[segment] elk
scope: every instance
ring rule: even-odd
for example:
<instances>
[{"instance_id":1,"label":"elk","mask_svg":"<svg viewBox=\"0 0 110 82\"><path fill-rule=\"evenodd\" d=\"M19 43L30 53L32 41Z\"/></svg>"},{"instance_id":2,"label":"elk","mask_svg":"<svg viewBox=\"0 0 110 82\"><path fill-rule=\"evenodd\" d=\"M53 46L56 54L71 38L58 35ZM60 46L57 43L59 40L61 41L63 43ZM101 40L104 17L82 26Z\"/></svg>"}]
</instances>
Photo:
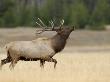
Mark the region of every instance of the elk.
<instances>
[{"instance_id":1,"label":"elk","mask_svg":"<svg viewBox=\"0 0 110 82\"><path fill-rule=\"evenodd\" d=\"M30 41L16 41L9 43L6 45L7 57L6 59L1 60L1 66L0 66L1 68L4 64L9 63L11 62L10 67L9 65L10 69L13 69L18 61L20 60L25 61L36 61L40 60L40 66L43 67L45 62L45 61L50 62L54 62L54 68L56 67L57 61L57 60L53 58L54 55L59 52L63 50L67 41L68 38L70 34L75 28L74 26L72 27L63 28L64 20L61 20L60 23L61 23L59 27L60 28L56 28L54 27L54 23L53 21L49 21L49 24L50 22L52 28L46 28L47 26L43 23L41 19L38 18L38 19L40 23L36 22L38 25L42 27L42 29L41 30L37 30L37 32L35 33L39 34L45 31L56 31L56 35L52 36L54 37L48 38L46 37L42 38L38 38L34 40Z\"/></svg>"}]
</instances>

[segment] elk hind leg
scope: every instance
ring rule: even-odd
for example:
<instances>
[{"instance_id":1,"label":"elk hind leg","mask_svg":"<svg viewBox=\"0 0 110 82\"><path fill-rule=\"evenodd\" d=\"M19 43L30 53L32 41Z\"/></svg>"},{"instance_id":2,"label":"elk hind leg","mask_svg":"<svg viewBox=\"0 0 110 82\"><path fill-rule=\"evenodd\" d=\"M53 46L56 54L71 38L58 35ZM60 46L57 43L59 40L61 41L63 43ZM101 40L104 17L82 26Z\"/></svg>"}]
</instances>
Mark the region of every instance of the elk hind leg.
<instances>
[{"instance_id":1,"label":"elk hind leg","mask_svg":"<svg viewBox=\"0 0 110 82\"><path fill-rule=\"evenodd\" d=\"M1 69L4 64L11 62L11 57L9 56L5 59L1 60L0 69Z\"/></svg>"}]
</instances>

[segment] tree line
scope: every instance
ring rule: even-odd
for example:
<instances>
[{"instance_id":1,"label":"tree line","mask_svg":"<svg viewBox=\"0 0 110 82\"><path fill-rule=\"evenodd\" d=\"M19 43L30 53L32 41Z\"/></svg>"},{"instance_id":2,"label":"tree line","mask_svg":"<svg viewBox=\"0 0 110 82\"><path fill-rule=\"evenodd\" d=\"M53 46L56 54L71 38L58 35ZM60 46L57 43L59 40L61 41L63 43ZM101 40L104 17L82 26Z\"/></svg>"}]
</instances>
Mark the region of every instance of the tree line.
<instances>
[{"instance_id":1,"label":"tree line","mask_svg":"<svg viewBox=\"0 0 110 82\"><path fill-rule=\"evenodd\" d=\"M66 20L65 21L65 25L75 25L77 28L82 29L86 28L89 29L104 29L104 25L109 25L110 23L110 0L42 0L42 3L39 3L38 0L0 0L0 27L10 27L25 26L29 26L33 27L36 26L36 22L38 17L42 19L46 24L47 25L49 26L49 20L53 20L57 21L55 23L56 26L59 25L59 21L62 19Z\"/></svg>"}]
</instances>

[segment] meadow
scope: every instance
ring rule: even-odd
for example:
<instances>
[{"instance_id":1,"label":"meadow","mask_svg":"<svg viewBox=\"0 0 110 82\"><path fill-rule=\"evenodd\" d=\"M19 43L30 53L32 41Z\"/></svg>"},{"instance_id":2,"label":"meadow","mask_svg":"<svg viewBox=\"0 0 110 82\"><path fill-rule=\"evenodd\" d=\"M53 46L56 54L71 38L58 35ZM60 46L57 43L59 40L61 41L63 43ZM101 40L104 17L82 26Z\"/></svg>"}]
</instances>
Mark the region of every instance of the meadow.
<instances>
[{"instance_id":1,"label":"meadow","mask_svg":"<svg viewBox=\"0 0 110 82\"><path fill-rule=\"evenodd\" d=\"M40 66L39 61L33 62L29 61L27 62L23 61L19 61L15 67L15 69L11 71L10 72L9 65L9 64L4 65L2 69L1 71L0 69L0 82L110 82L110 39L110 31L98 31L80 30L76 30L71 34L69 38L66 46L64 50L61 52L55 55L54 58L57 59L58 63L56 69L53 68L53 63L46 62L44 69L41 69ZM35 28L19 28L9 29L3 28L5 29L0 29L0 60L6 57L6 52L4 48L5 44L6 44L12 41L20 40L31 40L39 37L46 36L51 37L56 33L54 32L46 32L40 35L35 35Z\"/></svg>"}]
</instances>

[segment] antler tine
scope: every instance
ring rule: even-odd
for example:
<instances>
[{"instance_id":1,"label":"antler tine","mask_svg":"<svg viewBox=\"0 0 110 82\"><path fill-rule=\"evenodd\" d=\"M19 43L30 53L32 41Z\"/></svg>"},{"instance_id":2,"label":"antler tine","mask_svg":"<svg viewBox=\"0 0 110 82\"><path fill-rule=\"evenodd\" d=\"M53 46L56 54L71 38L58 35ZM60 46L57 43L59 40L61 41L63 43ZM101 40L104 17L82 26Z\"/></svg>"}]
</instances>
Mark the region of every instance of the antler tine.
<instances>
[{"instance_id":1,"label":"antler tine","mask_svg":"<svg viewBox=\"0 0 110 82\"><path fill-rule=\"evenodd\" d=\"M43 29L41 30L40 28L39 30L35 30L37 31L36 34L40 34L44 32L45 31L53 31L50 29Z\"/></svg>"},{"instance_id":2,"label":"antler tine","mask_svg":"<svg viewBox=\"0 0 110 82\"><path fill-rule=\"evenodd\" d=\"M52 22L50 20L49 22L52 27Z\"/></svg>"},{"instance_id":3,"label":"antler tine","mask_svg":"<svg viewBox=\"0 0 110 82\"><path fill-rule=\"evenodd\" d=\"M37 31L36 34L40 34L43 33L44 31L54 31L55 29L54 29L54 22L52 20L48 22L51 24L52 29L49 29L49 28L43 28L35 31ZM40 23L42 23L40 24L38 22L36 22L40 27L44 27L44 26L47 27L42 21L39 17L38 19ZM43 24L41 25L41 24ZM44 25L42 26L42 25Z\"/></svg>"},{"instance_id":4,"label":"antler tine","mask_svg":"<svg viewBox=\"0 0 110 82\"><path fill-rule=\"evenodd\" d=\"M54 28L54 23L51 19L52 27L52 31Z\"/></svg>"},{"instance_id":5,"label":"antler tine","mask_svg":"<svg viewBox=\"0 0 110 82\"><path fill-rule=\"evenodd\" d=\"M63 19L60 21L61 25L65 24L64 23L64 19Z\"/></svg>"},{"instance_id":6,"label":"antler tine","mask_svg":"<svg viewBox=\"0 0 110 82\"><path fill-rule=\"evenodd\" d=\"M41 30L36 30L36 34L42 34L40 33L44 32L45 28L43 28L43 27L40 23L36 22L41 28L42 26L42 30L40 29Z\"/></svg>"},{"instance_id":7,"label":"antler tine","mask_svg":"<svg viewBox=\"0 0 110 82\"><path fill-rule=\"evenodd\" d=\"M42 29L39 30L36 30L37 31L36 34L40 34L45 31L45 28L43 28L43 27L47 27L40 18L37 19L40 23L36 22L39 26L42 27ZM42 23L40 24L40 23ZM42 25L41 25L42 24Z\"/></svg>"},{"instance_id":8,"label":"antler tine","mask_svg":"<svg viewBox=\"0 0 110 82\"><path fill-rule=\"evenodd\" d=\"M52 30L54 30L54 22L52 20L48 22L51 24Z\"/></svg>"},{"instance_id":9,"label":"antler tine","mask_svg":"<svg viewBox=\"0 0 110 82\"><path fill-rule=\"evenodd\" d=\"M64 23L64 19L63 19L59 22L61 23L60 28L61 30L61 26L62 27Z\"/></svg>"},{"instance_id":10,"label":"antler tine","mask_svg":"<svg viewBox=\"0 0 110 82\"><path fill-rule=\"evenodd\" d=\"M40 34L44 32L44 30L36 30L36 34Z\"/></svg>"},{"instance_id":11,"label":"antler tine","mask_svg":"<svg viewBox=\"0 0 110 82\"><path fill-rule=\"evenodd\" d=\"M37 22L36 22L40 27L44 27L42 25Z\"/></svg>"},{"instance_id":12,"label":"antler tine","mask_svg":"<svg viewBox=\"0 0 110 82\"><path fill-rule=\"evenodd\" d=\"M43 26L46 27L47 27L39 17L38 19Z\"/></svg>"}]
</instances>

